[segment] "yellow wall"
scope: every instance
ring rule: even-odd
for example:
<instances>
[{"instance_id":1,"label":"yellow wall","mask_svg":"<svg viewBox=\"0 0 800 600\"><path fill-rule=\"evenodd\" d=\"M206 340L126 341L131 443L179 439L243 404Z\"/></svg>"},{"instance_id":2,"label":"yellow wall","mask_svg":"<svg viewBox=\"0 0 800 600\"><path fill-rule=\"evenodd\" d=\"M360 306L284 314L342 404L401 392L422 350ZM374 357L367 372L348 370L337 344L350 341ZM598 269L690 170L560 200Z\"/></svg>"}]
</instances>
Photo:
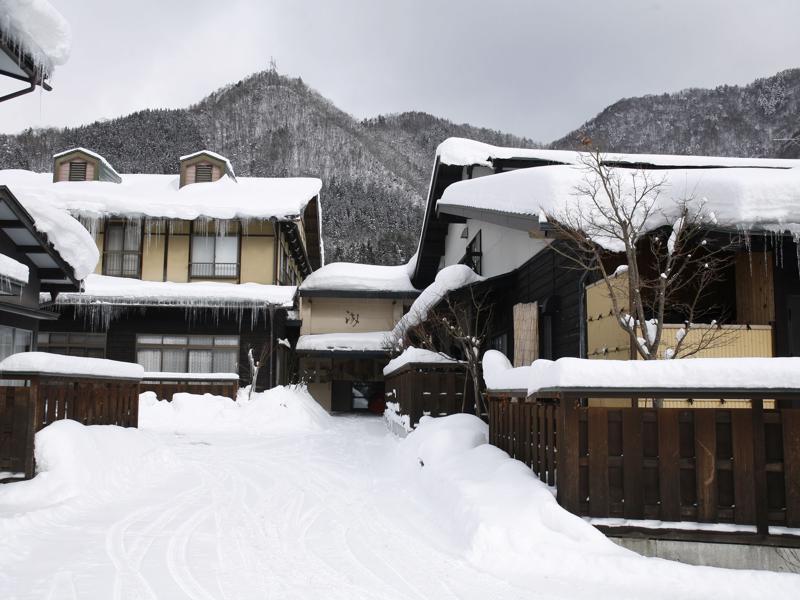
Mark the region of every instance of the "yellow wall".
<instances>
[{"instance_id":1,"label":"yellow wall","mask_svg":"<svg viewBox=\"0 0 800 600\"><path fill-rule=\"evenodd\" d=\"M402 314L402 302L389 299L341 298L303 298L301 306L301 317L303 321L301 334L348 333L379 331L390 331L396 323L395 315ZM353 322L353 318L348 312L357 316L357 322Z\"/></svg>"},{"instance_id":2,"label":"yellow wall","mask_svg":"<svg viewBox=\"0 0 800 600\"><path fill-rule=\"evenodd\" d=\"M95 241L97 245L100 257L97 264L95 271L96 274L102 274L103 253L104 241L104 233L100 232L96 232Z\"/></svg>"},{"instance_id":3,"label":"yellow wall","mask_svg":"<svg viewBox=\"0 0 800 600\"><path fill-rule=\"evenodd\" d=\"M188 277L189 253L190 241L189 235L179 235L171 234L169 240L168 260L167 269L166 280L174 282L188 282Z\"/></svg>"},{"instance_id":4,"label":"yellow wall","mask_svg":"<svg viewBox=\"0 0 800 600\"><path fill-rule=\"evenodd\" d=\"M241 256L241 281L268 284L275 284L274 261L274 238L261 235L251 235L242 237Z\"/></svg>"},{"instance_id":5,"label":"yellow wall","mask_svg":"<svg viewBox=\"0 0 800 600\"><path fill-rule=\"evenodd\" d=\"M151 234L149 237L145 236L142 252L142 279L150 281L162 281L164 274L164 259L165 239L164 235Z\"/></svg>"}]
</instances>

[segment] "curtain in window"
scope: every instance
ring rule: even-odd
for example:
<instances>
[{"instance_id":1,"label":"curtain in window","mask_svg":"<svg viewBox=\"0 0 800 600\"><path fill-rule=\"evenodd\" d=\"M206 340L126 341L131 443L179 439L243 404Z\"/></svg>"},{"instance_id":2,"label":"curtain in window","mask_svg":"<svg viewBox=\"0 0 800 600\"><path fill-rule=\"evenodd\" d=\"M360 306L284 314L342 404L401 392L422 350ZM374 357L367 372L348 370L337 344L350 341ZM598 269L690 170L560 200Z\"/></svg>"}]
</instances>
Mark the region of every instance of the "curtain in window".
<instances>
[{"instance_id":1,"label":"curtain in window","mask_svg":"<svg viewBox=\"0 0 800 600\"><path fill-rule=\"evenodd\" d=\"M160 359L161 359L161 350L154 350L146 349L144 350L139 350L137 354L137 361L147 372L156 372L161 371Z\"/></svg>"},{"instance_id":2,"label":"curtain in window","mask_svg":"<svg viewBox=\"0 0 800 600\"><path fill-rule=\"evenodd\" d=\"M214 236L192 235L192 263L214 263Z\"/></svg>"},{"instance_id":3,"label":"curtain in window","mask_svg":"<svg viewBox=\"0 0 800 600\"><path fill-rule=\"evenodd\" d=\"M214 352L213 363L213 372L222 373L238 373L238 352L235 350L217 350Z\"/></svg>"},{"instance_id":4,"label":"curtain in window","mask_svg":"<svg viewBox=\"0 0 800 600\"><path fill-rule=\"evenodd\" d=\"M235 236L218 236L216 239L215 264L215 276L236 277L235 268L229 266L237 264L238 252L238 238Z\"/></svg>"},{"instance_id":5,"label":"curtain in window","mask_svg":"<svg viewBox=\"0 0 800 600\"><path fill-rule=\"evenodd\" d=\"M212 350L189 350L189 356L188 373L208 373L212 372Z\"/></svg>"},{"instance_id":6,"label":"curtain in window","mask_svg":"<svg viewBox=\"0 0 800 600\"><path fill-rule=\"evenodd\" d=\"M9 356L14 353L14 330L12 327L4 326L0 326L0 360Z\"/></svg>"},{"instance_id":7,"label":"curtain in window","mask_svg":"<svg viewBox=\"0 0 800 600\"><path fill-rule=\"evenodd\" d=\"M186 372L186 349L165 349L161 351L162 355L162 371L167 372Z\"/></svg>"}]
</instances>

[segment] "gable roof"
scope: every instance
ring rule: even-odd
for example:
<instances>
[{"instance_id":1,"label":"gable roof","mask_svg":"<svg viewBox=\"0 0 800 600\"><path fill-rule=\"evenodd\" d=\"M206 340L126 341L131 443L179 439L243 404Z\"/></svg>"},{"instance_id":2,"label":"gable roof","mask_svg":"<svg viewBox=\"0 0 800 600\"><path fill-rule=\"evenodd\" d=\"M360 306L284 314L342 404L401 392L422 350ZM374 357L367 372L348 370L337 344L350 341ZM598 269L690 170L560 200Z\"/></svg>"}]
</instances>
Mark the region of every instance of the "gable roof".
<instances>
[{"instance_id":1,"label":"gable roof","mask_svg":"<svg viewBox=\"0 0 800 600\"><path fill-rule=\"evenodd\" d=\"M54 163L60 159L72 155L84 155L98 162L99 170L99 175L98 179L101 181L107 181L115 183L121 183L122 179L120 175L106 159L102 155L82 147L77 147L54 154L53 157Z\"/></svg>"},{"instance_id":2,"label":"gable roof","mask_svg":"<svg viewBox=\"0 0 800 600\"><path fill-rule=\"evenodd\" d=\"M233 167L229 159L219 154L205 149L179 157L179 162L183 163L197 158L204 157L210 158L211 160L220 164L224 169L226 174L230 177L235 180L236 178Z\"/></svg>"}]
</instances>

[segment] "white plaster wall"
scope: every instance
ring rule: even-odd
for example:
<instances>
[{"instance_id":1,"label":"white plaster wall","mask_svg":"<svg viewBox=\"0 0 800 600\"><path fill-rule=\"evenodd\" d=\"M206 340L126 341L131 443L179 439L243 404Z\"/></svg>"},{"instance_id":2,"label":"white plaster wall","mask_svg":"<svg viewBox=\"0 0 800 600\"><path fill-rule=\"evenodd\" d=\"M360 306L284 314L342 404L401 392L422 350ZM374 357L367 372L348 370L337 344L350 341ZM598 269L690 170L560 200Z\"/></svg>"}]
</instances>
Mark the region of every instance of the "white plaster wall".
<instances>
[{"instance_id":1,"label":"white plaster wall","mask_svg":"<svg viewBox=\"0 0 800 600\"><path fill-rule=\"evenodd\" d=\"M529 236L528 232L513 229L469 218L466 224L450 224L445 242L445 253L443 266L449 266L458 263L464 255L467 244L473 239L477 232L481 230L482 240L482 276L491 277L509 272L519 267L549 244L549 240L536 239ZM460 238L465 225L469 230L469 236L465 239Z\"/></svg>"}]
</instances>

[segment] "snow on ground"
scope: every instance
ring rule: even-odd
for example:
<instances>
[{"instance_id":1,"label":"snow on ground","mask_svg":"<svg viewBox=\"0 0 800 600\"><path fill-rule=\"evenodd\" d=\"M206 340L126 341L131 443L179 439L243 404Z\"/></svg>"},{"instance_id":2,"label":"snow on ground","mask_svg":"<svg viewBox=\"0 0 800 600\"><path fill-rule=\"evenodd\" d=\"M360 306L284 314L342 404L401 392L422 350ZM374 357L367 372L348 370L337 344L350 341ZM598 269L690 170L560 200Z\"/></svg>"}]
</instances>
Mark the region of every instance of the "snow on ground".
<instances>
[{"instance_id":1,"label":"snow on ground","mask_svg":"<svg viewBox=\"0 0 800 600\"><path fill-rule=\"evenodd\" d=\"M0 487L0 531L15 535L0 535L0 588L8 598L140 598L247 599L251 598L326 599L590 599L794 598L800 583L799 576L751 571L738 572L693 567L638 556L616 546L580 518L565 513L555 502L551 491L518 462L486 443L486 425L467 414L426 420L402 442L388 434L380 417L325 417L318 428L265 426L256 434L243 428L175 432L175 427L151 428L157 412L170 408L152 401L143 406L143 430L124 433L135 444L93 445L93 430L118 430L58 422L38 435L40 439L50 431L77 448L72 466L49 465L49 472L61 473L65 481L78 481L84 494L70 498L67 493L53 512L28 510L7 500L48 478ZM150 479L90 502L95 489L109 489L93 473L109 470L107 463L147 456L173 456L156 475L149 467L138 470ZM278 389L237 409L225 404L215 412L244 411L266 399L265 413L304 397L298 390ZM207 409L194 398L177 399L176 409L188 423ZM52 457L69 456L73 449L46 443ZM297 412L312 408L301 399ZM164 452L147 450L145 440Z\"/></svg>"}]
</instances>

